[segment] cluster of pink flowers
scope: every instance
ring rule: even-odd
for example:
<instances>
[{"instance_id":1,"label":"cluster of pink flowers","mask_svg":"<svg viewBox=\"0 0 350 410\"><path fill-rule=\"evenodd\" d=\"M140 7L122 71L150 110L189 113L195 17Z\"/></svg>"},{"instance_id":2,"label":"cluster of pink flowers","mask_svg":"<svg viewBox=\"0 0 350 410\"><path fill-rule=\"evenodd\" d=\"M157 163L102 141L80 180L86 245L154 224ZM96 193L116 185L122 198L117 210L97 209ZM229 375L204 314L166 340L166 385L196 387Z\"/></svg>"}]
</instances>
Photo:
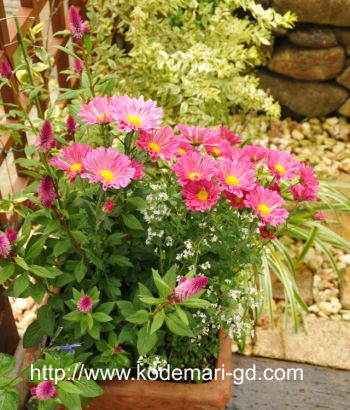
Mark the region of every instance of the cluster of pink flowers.
<instances>
[{"instance_id":1,"label":"cluster of pink flowers","mask_svg":"<svg viewBox=\"0 0 350 410\"><path fill-rule=\"evenodd\" d=\"M118 122L118 130L123 131L130 132L135 130L149 132L160 127L161 119L163 115L162 109L158 107L155 101L149 100L145 101L143 96L137 99L126 95L118 97L96 97L87 104L83 104L78 115L86 122L92 124L106 124L114 122Z\"/></svg>"},{"instance_id":2,"label":"cluster of pink flowers","mask_svg":"<svg viewBox=\"0 0 350 410\"><path fill-rule=\"evenodd\" d=\"M58 397L58 395L55 384L51 381L47 380L42 382L38 384L38 386L31 388L30 392L31 392L32 397L33 395L37 400L41 401L45 401L54 398Z\"/></svg>"},{"instance_id":3,"label":"cluster of pink flowers","mask_svg":"<svg viewBox=\"0 0 350 410\"><path fill-rule=\"evenodd\" d=\"M0 234L0 260L5 259L12 255L13 257L14 255L12 249L13 244L15 243L18 237L18 233L12 228L7 228L5 232L5 234Z\"/></svg>"},{"instance_id":4,"label":"cluster of pink flowers","mask_svg":"<svg viewBox=\"0 0 350 410\"><path fill-rule=\"evenodd\" d=\"M259 146L249 145L239 149L240 139L228 130L222 127L218 129L203 128L178 124L180 135L175 135L168 126L151 132L141 132L140 138L136 145L149 153L152 162L159 158L171 162L171 169L177 175L184 201L189 210L203 212L212 208L219 201L221 194L236 209L248 208L253 210L255 214L259 219L262 235L270 235L267 226L277 226L285 223L288 215L281 192L287 186L295 201L317 201L318 182L310 166L297 162L288 152L269 150ZM263 175L265 180L262 184L258 179Z\"/></svg>"},{"instance_id":5,"label":"cluster of pink flowers","mask_svg":"<svg viewBox=\"0 0 350 410\"><path fill-rule=\"evenodd\" d=\"M178 124L176 134L169 126L161 127L162 109L157 106L156 101L133 98L126 95L119 97L96 97L87 104L82 104L79 115L84 121L90 124L104 125L115 122L120 131L131 132L138 131L136 147L147 153L152 163L160 159L169 163L171 169L178 178L185 204L189 210L203 212L213 208L222 197L238 210L251 209L259 221L259 227L263 237L272 237L269 228L284 224L288 216L288 212L285 207L285 198L297 201L317 201L318 181L310 166L299 162L289 153L253 145L247 145L240 149L241 139L231 131L223 127L216 129ZM143 177L144 165L134 159L111 148L100 147L94 150L83 144L73 143L51 159L51 165L63 170L73 184L77 176L88 179L90 183L101 183L103 190L125 188L132 181ZM39 196L44 206L51 206L52 202L57 199L51 177L46 177L39 184ZM47 151L55 145L51 124L46 120L38 138L37 145L40 150ZM70 116L67 121L67 131L73 135L78 125L74 118ZM115 205L112 200L104 205L103 212L110 213Z\"/></svg>"}]
</instances>

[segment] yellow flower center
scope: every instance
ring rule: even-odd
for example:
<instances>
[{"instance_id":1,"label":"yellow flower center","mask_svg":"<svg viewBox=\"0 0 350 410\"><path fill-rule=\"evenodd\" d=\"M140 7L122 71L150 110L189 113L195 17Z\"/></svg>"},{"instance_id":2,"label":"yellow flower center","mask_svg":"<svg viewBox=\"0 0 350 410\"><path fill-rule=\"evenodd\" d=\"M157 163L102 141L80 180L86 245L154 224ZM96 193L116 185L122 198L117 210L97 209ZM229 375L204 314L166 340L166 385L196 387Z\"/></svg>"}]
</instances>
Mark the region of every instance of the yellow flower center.
<instances>
[{"instance_id":1,"label":"yellow flower center","mask_svg":"<svg viewBox=\"0 0 350 410\"><path fill-rule=\"evenodd\" d=\"M259 204L257 208L261 213L262 214L266 216L270 214L271 212L269 208L266 204Z\"/></svg>"},{"instance_id":2,"label":"yellow flower center","mask_svg":"<svg viewBox=\"0 0 350 410\"><path fill-rule=\"evenodd\" d=\"M142 122L142 120L137 116L131 115L127 117L127 121L128 123L132 123L136 126L140 126Z\"/></svg>"},{"instance_id":3,"label":"yellow flower center","mask_svg":"<svg viewBox=\"0 0 350 410\"><path fill-rule=\"evenodd\" d=\"M200 179L201 175L202 174L195 172L191 172L193 173L189 173L188 176L190 180L195 180L196 178L196 180Z\"/></svg>"},{"instance_id":4,"label":"yellow flower center","mask_svg":"<svg viewBox=\"0 0 350 410\"><path fill-rule=\"evenodd\" d=\"M182 155L186 153L186 152L183 148L179 148L178 151L179 154Z\"/></svg>"},{"instance_id":5,"label":"yellow flower center","mask_svg":"<svg viewBox=\"0 0 350 410\"><path fill-rule=\"evenodd\" d=\"M235 177L230 175L226 177L226 183L231 186L237 186L239 182L239 180Z\"/></svg>"},{"instance_id":6,"label":"yellow flower center","mask_svg":"<svg viewBox=\"0 0 350 410\"><path fill-rule=\"evenodd\" d=\"M100 174L104 179L107 182L111 182L114 178L114 176L112 172L108 170L102 170L101 169Z\"/></svg>"},{"instance_id":7,"label":"yellow flower center","mask_svg":"<svg viewBox=\"0 0 350 410\"><path fill-rule=\"evenodd\" d=\"M82 166L82 164L80 163L76 163L72 165L70 169L70 171L74 172L79 171L81 170Z\"/></svg>"},{"instance_id":8,"label":"yellow flower center","mask_svg":"<svg viewBox=\"0 0 350 410\"><path fill-rule=\"evenodd\" d=\"M199 200L203 202L205 202L208 198L209 195L207 191L205 190L201 190L200 192L199 190L198 196L197 194Z\"/></svg>"},{"instance_id":9,"label":"yellow flower center","mask_svg":"<svg viewBox=\"0 0 350 410\"><path fill-rule=\"evenodd\" d=\"M153 152L158 153L160 151L160 147L157 143L153 142L149 142L147 145Z\"/></svg>"},{"instance_id":10,"label":"yellow flower center","mask_svg":"<svg viewBox=\"0 0 350 410\"><path fill-rule=\"evenodd\" d=\"M99 122L100 121L104 121L105 119L105 115L104 114L100 114L98 117Z\"/></svg>"},{"instance_id":11,"label":"yellow flower center","mask_svg":"<svg viewBox=\"0 0 350 410\"><path fill-rule=\"evenodd\" d=\"M285 173L285 169L282 165L276 164L278 165L274 165L276 166L274 167L276 171L278 171L280 175L284 175Z\"/></svg>"},{"instance_id":12,"label":"yellow flower center","mask_svg":"<svg viewBox=\"0 0 350 410\"><path fill-rule=\"evenodd\" d=\"M221 150L217 148L215 148L214 147L213 152L217 157L221 152Z\"/></svg>"}]
</instances>

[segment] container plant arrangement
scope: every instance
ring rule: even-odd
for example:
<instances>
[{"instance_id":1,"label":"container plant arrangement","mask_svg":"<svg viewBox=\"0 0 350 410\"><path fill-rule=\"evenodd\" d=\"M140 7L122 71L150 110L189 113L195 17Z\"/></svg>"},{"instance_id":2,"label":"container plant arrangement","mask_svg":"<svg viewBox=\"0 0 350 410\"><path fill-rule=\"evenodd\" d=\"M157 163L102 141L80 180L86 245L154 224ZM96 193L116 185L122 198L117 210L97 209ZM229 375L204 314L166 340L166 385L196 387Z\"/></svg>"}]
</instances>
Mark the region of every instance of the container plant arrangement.
<instances>
[{"instance_id":1,"label":"container plant arrangement","mask_svg":"<svg viewBox=\"0 0 350 410\"><path fill-rule=\"evenodd\" d=\"M269 246L280 232L288 230L288 220L297 217L307 222L312 217L307 204L317 201L318 182L310 167L297 161L288 153L242 143L239 137L224 127L204 128L179 124L174 129L162 123L163 112L155 101L124 96L110 96L113 85L109 76L96 80L90 68L92 50L88 30L74 6L70 10L70 32L74 41L72 49L60 48L74 58L74 72L68 73L79 79L79 89L65 90L60 99L71 100L65 109L49 108L44 117L34 122L25 118L32 130L38 129L35 143L26 147L27 158L19 161L34 181L21 192L1 202L2 210L17 212L24 220L20 233L9 228L0 235L0 282L6 284L8 296L32 296L38 303L48 294L47 303L39 309L37 319L26 331L23 342L26 348L46 341L32 372L30 368L25 373L32 390L28 408L51 409L61 406L72 410L79 409L91 399L92 408L108 409L153 408L156 396L162 408L220 409L230 398L230 376L214 381L215 367L224 365L230 371L230 339L242 346L247 336L252 336L254 321L262 307L262 292L268 273ZM173 373L165 385L161 377L162 369L180 370L180 376ZM12 70L2 62L2 82L8 85ZM133 380L141 366L149 379L158 381ZM101 381L120 377L102 371L123 370L122 380ZM43 381L43 371L50 368L58 371ZM197 369L189 380L181 370ZM212 397L207 397L205 382L211 383ZM12 386L7 394L14 394Z\"/></svg>"}]
</instances>

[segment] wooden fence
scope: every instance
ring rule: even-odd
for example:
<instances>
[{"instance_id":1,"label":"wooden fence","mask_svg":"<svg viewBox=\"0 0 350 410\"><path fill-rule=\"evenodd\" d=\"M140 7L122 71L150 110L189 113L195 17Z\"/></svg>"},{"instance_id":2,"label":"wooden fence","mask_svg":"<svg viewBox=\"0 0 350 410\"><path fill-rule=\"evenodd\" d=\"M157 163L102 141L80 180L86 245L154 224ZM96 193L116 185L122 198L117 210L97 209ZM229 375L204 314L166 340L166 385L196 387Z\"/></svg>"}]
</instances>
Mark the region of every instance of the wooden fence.
<instances>
[{"instance_id":1,"label":"wooden fence","mask_svg":"<svg viewBox=\"0 0 350 410\"><path fill-rule=\"evenodd\" d=\"M20 0L20 7L17 13L19 25L24 37L31 26L41 22L51 25L51 33L66 29L68 21L67 16L68 6L75 5L85 17L85 0ZM15 19L6 16L4 0L0 0L0 61L6 60L13 69L14 65L14 57L19 45ZM2 294L2 290L0 287L0 352L14 353L19 339L8 300ZM65 46L68 37L51 35L48 44L48 50L54 57L55 72L59 86L64 87L69 86L66 76L60 72L69 67L69 57L54 46L58 45ZM9 152L13 152L14 159L25 156L23 149L27 143L27 137L26 133L21 133L19 142L15 143L9 135L0 135L0 168L8 158ZM0 90L4 113L8 112L13 108L5 104L13 104L18 105L18 98L10 87L5 86ZM27 184L28 178L21 174L21 167L17 164L11 178L10 186L12 192L17 192ZM10 216L0 212L0 231L11 221ZM20 95L20 102L29 114L32 105L27 103L27 95ZM11 78L14 87L17 91L20 87L14 74ZM19 118L4 120L13 123L20 122ZM0 178L0 188L9 182ZM46 103L42 102L44 108Z\"/></svg>"}]
</instances>

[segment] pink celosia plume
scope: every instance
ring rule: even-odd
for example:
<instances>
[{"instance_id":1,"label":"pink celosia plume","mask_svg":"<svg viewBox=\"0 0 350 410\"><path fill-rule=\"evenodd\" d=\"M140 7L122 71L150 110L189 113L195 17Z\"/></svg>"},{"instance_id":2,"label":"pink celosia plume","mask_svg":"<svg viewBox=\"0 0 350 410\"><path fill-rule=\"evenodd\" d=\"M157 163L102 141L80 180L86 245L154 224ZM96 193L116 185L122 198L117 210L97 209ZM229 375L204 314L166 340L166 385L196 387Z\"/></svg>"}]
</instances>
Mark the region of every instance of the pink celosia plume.
<instances>
[{"instance_id":1,"label":"pink celosia plume","mask_svg":"<svg viewBox=\"0 0 350 410\"><path fill-rule=\"evenodd\" d=\"M55 189L53 181L50 176L45 176L40 182L38 188L38 195L41 202L44 207L51 207L53 203L58 197L57 192L56 194Z\"/></svg>"},{"instance_id":2,"label":"pink celosia plume","mask_svg":"<svg viewBox=\"0 0 350 410\"><path fill-rule=\"evenodd\" d=\"M179 283L174 289L175 302L178 303L182 301L186 300L194 296L199 292L205 288L208 282L208 277L203 276L199 276L194 278L189 279L185 278L182 278Z\"/></svg>"}]
</instances>

